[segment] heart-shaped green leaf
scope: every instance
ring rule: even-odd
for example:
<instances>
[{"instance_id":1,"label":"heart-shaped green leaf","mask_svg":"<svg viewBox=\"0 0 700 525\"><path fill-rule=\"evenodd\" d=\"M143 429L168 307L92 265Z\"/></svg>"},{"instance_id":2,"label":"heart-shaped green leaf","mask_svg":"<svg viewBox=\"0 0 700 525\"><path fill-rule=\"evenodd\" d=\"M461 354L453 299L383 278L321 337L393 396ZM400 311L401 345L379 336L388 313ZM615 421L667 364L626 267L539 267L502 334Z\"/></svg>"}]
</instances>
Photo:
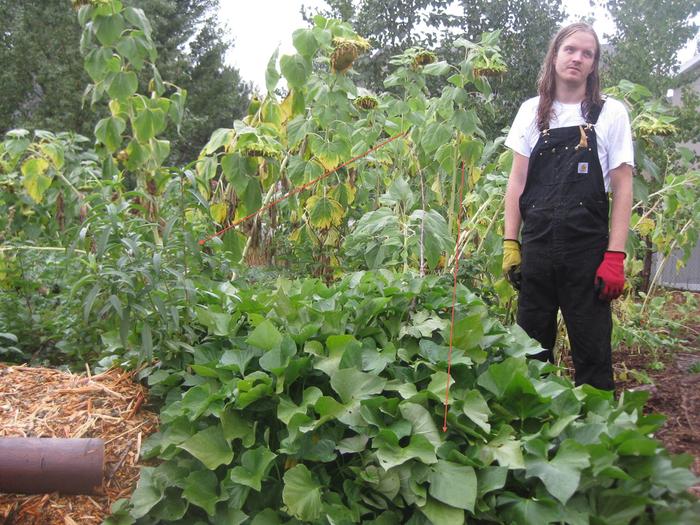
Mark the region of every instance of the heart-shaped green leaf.
<instances>
[{"instance_id":1,"label":"heart-shaped green leaf","mask_svg":"<svg viewBox=\"0 0 700 525\"><path fill-rule=\"evenodd\" d=\"M289 511L289 513L300 520L307 522L312 522L316 520L320 517L322 508L321 491L321 486L306 466L299 464L288 470L284 475L284 485L282 498Z\"/></svg>"},{"instance_id":2,"label":"heart-shaped green leaf","mask_svg":"<svg viewBox=\"0 0 700 525\"><path fill-rule=\"evenodd\" d=\"M199 432L179 445L179 448L184 449L198 459L209 469L214 469L220 465L225 464L229 464L233 458L233 453L230 443L224 437L223 430L220 425L214 425L207 428Z\"/></svg>"}]
</instances>

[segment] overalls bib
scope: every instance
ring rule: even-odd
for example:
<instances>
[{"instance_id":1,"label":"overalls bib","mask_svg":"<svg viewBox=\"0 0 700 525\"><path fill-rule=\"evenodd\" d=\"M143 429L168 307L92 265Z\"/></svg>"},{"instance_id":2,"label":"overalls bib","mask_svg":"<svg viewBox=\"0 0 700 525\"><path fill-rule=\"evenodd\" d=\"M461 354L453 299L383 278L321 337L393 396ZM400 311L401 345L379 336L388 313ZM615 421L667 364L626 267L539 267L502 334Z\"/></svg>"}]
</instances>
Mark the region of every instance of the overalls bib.
<instances>
[{"instance_id":1,"label":"overalls bib","mask_svg":"<svg viewBox=\"0 0 700 525\"><path fill-rule=\"evenodd\" d=\"M608 244L608 197L605 191L602 169L598 158L595 125L603 106L592 106L584 125L543 130L530 156L526 184L519 201L522 220L522 277L517 317L517 323L546 349L538 358L551 361L557 330L557 309L561 309L570 340L576 384L586 383L604 389L614 389L611 361L611 336L612 324L610 302L598 300L595 288L595 274Z\"/></svg>"}]
</instances>

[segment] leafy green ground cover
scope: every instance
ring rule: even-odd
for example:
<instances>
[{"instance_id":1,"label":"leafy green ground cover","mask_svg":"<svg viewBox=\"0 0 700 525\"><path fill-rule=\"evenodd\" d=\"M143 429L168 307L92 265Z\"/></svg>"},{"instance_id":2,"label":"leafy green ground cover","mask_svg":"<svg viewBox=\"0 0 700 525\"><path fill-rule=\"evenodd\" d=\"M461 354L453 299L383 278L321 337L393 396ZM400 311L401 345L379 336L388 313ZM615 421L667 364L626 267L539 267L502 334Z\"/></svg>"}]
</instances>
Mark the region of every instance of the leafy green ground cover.
<instances>
[{"instance_id":1,"label":"leafy green ground cover","mask_svg":"<svg viewBox=\"0 0 700 525\"><path fill-rule=\"evenodd\" d=\"M669 455L651 435L664 418L641 413L647 393L625 393L616 402L610 394L586 386L575 388L551 366L525 358L538 348L517 328L508 330L488 316L484 303L464 287L459 286L447 432L441 430L445 395L451 295L449 279L383 272L353 273L331 288L316 280L279 280L275 286L231 289L228 294L200 293L200 299L222 308L220 314L199 318L206 335L183 370L149 370L150 389L164 398L161 429L144 447L144 457L162 460L157 466L145 468L131 503L119 502L116 515L106 523L386 523L569 523L573 524L694 523L700 503L684 491L696 481L687 468L693 458Z\"/></svg>"}]
</instances>

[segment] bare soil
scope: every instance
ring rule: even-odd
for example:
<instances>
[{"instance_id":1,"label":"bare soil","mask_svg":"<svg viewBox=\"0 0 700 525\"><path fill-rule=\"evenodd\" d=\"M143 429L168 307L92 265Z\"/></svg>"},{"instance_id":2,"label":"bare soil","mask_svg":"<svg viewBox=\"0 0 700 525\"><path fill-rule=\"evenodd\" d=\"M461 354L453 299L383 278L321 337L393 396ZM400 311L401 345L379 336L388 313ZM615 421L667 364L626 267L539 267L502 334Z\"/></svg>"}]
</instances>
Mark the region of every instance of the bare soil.
<instances>
[{"instance_id":1,"label":"bare soil","mask_svg":"<svg viewBox=\"0 0 700 525\"><path fill-rule=\"evenodd\" d=\"M700 476L700 306L694 312L685 315L683 322L685 326L677 335L682 341L680 348L672 348L653 354L648 351L621 346L613 350L613 359L618 390L626 389L649 390L650 396L646 406L648 411L662 414L667 417L664 425L655 435L672 453L687 453L695 457L693 470ZM677 310L670 308L668 314L669 319L677 320ZM674 292L673 299L677 303L683 300L682 294ZM664 366L659 370L651 365L655 362L661 362ZM693 491L700 497L700 486L696 486ZM644 373L652 382L645 382ZM699 300L700 294L694 294Z\"/></svg>"}]
</instances>

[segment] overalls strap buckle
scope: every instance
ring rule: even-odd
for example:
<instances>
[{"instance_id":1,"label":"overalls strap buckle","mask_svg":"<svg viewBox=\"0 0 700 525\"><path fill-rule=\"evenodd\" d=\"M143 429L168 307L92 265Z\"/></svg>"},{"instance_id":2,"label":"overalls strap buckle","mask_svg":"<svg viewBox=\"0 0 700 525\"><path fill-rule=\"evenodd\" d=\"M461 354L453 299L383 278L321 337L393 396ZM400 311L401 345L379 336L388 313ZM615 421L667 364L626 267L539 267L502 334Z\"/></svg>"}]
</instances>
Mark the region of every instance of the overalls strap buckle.
<instances>
[{"instance_id":1,"label":"overalls strap buckle","mask_svg":"<svg viewBox=\"0 0 700 525\"><path fill-rule=\"evenodd\" d=\"M588 138L585 130L587 130L591 129L590 124L585 127L583 126L577 126L579 127L580 135L580 139L579 143L575 148L575 150L583 149L587 149L588 147Z\"/></svg>"}]
</instances>

